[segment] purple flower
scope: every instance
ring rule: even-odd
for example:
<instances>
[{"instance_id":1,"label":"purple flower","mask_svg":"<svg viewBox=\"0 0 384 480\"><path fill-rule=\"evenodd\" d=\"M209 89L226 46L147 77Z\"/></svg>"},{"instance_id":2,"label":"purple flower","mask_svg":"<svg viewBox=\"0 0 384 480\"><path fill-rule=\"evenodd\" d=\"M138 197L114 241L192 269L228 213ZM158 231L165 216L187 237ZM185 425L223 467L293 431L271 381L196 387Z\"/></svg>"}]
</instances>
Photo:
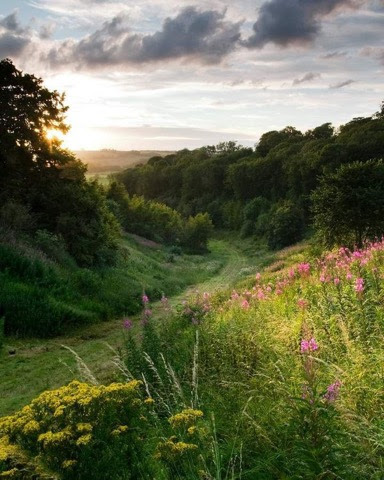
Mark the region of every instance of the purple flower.
<instances>
[{"instance_id":1,"label":"purple flower","mask_svg":"<svg viewBox=\"0 0 384 480\"><path fill-rule=\"evenodd\" d=\"M357 278L355 284L355 291L358 293L362 293L364 290L364 279L362 278Z\"/></svg>"},{"instance_id":2,"label":"purple flower","mask_svg":"<svg viewBox=\"0 0 384 480\"><path fill-rule=\"evenodd\" d=\"M133 327L133 323L129 318L125 318L123 321L123 325L125 329L129 330Z\"/></svg>"},{"instance_id":3,"label":"purple flower","mask_svg":"<svg viewBox=\"0 0 384 480\"><path fill-rule=\"evenodd\" d=\"M324 399L328 402L330 403L334 402L337 398L339 394L339 392L341 385L341 383L338 379L337 381L328 386L327 391L324 395Z\"/></svg>"},{"instance_id":4,"label":"purple flower","mask_svg":"<svg viewBox=\"0 0 384 480\"><path fill-rule=\"evenodd\" d=\"M297 266L297 269L300 275L308 275L310 271L310 264L308 263L303 263L305 262L301 263Z\"/></svg>"},{"instance_id":5,"label":"purple flower","mask_svg":"<svg viewBox=\"0 0 384 480\"><path fill-rule=\"evenodd\" d=\"M309 340L304 339L301 341L300 348L301 353L305 353L314 351L318 350L319 347L314 338L313 337Z\"/></svg>"},{"instance_id":6,"label":"purple flower","mask_svg":"<svg viewBox=\"0 0 384 480\"><path fill-rule=\"evenodd\" d=\"M142 299L142 303L145 304L149 303L149 299L147 295L145 294L143 294Z\"/></svg>"}]
</instances>

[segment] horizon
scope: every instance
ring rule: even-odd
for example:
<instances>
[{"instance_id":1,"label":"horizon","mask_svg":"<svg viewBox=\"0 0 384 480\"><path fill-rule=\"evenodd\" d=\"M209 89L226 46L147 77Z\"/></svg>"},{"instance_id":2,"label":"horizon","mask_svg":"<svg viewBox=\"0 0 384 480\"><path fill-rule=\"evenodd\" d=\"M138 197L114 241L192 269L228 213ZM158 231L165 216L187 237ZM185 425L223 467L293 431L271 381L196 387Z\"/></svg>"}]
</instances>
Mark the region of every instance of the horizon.
<instances>
[{"instance_id":1,"label":"horizon","mask_svg":"<svg viewBox=\"0 0 384 480\"><path fill-rule=\"evenodd\" d=\"M64 139L64 146L76 151L110 149L123 151L136 150L168 150L193 149L232 140L244 146L254 146L263 133L290 125L304 132L329 121L335 128L357 117L371 115L379 109L383 96L384 50L383 46L384 0L309 0L242 0L235 5L227 0L213 0L207 5L201 0L186 2L165 2L161 0L145 0L136 6L129 0L4 0L0 7L0 57L10 57L17 68L42 78L47 88L66 93L65 104L69 106L67 121L72 127Z\"/></svg>"}]
</instances>

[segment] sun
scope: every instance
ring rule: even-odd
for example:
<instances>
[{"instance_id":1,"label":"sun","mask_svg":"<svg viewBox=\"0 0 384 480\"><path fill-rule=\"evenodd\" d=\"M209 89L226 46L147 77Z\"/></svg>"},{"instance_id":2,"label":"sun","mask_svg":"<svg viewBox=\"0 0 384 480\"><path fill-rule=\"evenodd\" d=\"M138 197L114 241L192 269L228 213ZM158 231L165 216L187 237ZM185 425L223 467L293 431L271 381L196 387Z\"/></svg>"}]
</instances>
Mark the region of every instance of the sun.
<instances>
[{"instance_id":1,"label":"sun","mask_svg":"<svg viewBox=\"0 0 384 480\"><path fill-rule=\"evenodd\" d=\"M48 129L47 131L46 129L45 136L48 141L58 140L62 143L65 139L65 134L59 130L55 129Z\"/></svg>"}]
</instances>

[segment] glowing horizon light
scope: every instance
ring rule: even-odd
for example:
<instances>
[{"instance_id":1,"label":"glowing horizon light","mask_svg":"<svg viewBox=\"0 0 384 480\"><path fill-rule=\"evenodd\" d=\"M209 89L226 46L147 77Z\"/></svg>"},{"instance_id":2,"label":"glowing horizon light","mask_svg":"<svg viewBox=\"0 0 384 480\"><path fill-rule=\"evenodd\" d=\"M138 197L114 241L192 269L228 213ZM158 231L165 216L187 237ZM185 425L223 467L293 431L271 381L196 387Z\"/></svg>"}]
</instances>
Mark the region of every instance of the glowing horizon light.
<instances>
[{"instance_id":1,"label":"glowing horizon light","mask_svg":"<svg viewBox=\"0 0 384 480\"><path fill-rule=\"evenodd\" d=\"M61 131L56 129L49 129L45 132L45 136L48 140L52 141L55 140L59 140L60 142L64 142L65 138L65 134Z\"/></svg>"}]
</instances>

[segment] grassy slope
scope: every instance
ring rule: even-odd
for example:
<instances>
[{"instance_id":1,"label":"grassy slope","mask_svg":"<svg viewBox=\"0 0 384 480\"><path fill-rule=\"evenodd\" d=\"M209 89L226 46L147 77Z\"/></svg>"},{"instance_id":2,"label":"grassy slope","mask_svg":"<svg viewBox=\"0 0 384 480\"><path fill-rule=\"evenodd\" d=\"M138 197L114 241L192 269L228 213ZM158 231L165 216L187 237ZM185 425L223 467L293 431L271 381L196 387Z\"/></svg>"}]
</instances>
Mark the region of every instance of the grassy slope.
<instances>
[{"instance_id":1,"label":"grassy slope","mask_svg":"<svg viewBox=\"0 0 384 480\"><path fill-rule=\"evenodd\" d=\"M27 403L42 391L60 386L78 376L75 359L71 353L62 347L63 343L77 351L100 381L108 381L114 378L114 368L112 364L113 354L106 343L116 347L122 342L122 322L120 318L115 320L88 326L80 329L70 335L49 340L8 338L0 358L0 368L2 373L0 381L0 415L11 413ZM223 237L211 240L210 253L204 256L189 256L175 257L174 263L166 263L170 255L162 248L155 248L142 245L128 237L123 241L127 252L127 264L114 272L109 288L125 291L121 284L133 276L146 291L170 293L174 295L172 303L178 303L189 293L197 288L203 291L213 291L221 287L228 287L250 274L255 273L266 264L272 262L274 256L261 248L257 248L249 241L240 241L233 237ZM16 355L8 355L11 349L16 349Z\"/></svg>"}]
</instances>

